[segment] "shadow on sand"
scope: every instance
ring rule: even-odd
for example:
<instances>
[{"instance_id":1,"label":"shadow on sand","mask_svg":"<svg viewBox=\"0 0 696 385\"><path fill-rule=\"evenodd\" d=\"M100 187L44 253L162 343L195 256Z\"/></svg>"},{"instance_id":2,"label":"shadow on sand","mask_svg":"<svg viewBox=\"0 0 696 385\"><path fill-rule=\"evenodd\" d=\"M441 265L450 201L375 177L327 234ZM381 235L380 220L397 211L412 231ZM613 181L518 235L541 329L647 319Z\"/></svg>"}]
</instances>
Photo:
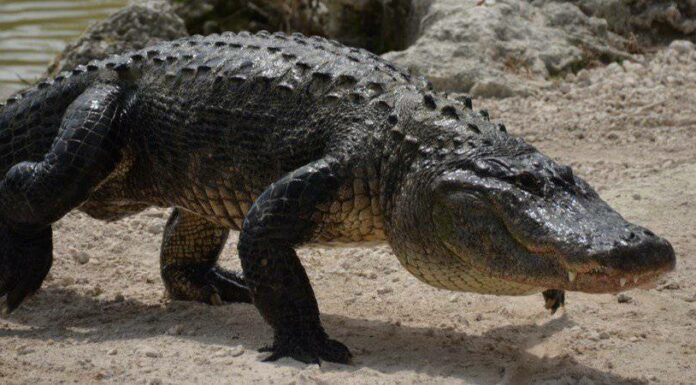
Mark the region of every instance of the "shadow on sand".
<instances>
[{"instance_id":1,"label":"shadow on sand","mask_svg":"<svg viewBox=\"0 0 696 385\"><path fill-rule=\"evenodd\" d=\"M574 324L565 317L552 319L541 325L521 325L492 328L481 335L476 335L433 327L398 326L385 321L355 318L325 313L322 318L329 335L349 345L355 356L353 366L326 364L322 370L352 372L368 368L384 373L411 371L437 378L457 378L469 383L479 384L520 385L545 382L566 384L552 379L566 379L574 383L585 376L593 384L635 385L647 382L592 368L579 363L569 356L539 357L525 351L533 345ZM272 332L251 305L237 304L215 307L189 302L170 301L162 305L156 304L149 305L135 300L113 301L84 296L69 289L50 287L43 290L11 316L11 320L29 328L0 328L0 337L15 337L23 339L51 339L59 341L70 339L77 341L140 340L159 336L179 324L183 334L171 337L194 340L202 344L224 346L243 345L248 351L254 351L271 341ZM269 365L283 365L303 368L302 364L286 359Z\"/></svg>"}]
</instances>

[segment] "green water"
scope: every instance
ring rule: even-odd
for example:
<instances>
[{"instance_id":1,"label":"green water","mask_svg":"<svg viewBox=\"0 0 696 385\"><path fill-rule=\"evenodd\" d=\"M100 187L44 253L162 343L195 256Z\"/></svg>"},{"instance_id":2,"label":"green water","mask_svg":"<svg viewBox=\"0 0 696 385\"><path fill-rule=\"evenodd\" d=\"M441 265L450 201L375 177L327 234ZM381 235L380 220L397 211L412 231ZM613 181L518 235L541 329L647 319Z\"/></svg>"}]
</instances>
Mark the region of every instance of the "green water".
<instances>
[{"instance_id":1,"label":"green water","mask_svg":"<svg viewBox=\"0 0 696 385\"><path fill-rule=\"evenodd\" d=\"M0 94L6 95L12 91L25 87L26 82L30 82L40 76L57 53L61 51L66 44L81 34L89 25L97 20L103 19L126 4L128 0L42 0L38 1L24 0L0 0Z\"/></svg>"}]
</instances>

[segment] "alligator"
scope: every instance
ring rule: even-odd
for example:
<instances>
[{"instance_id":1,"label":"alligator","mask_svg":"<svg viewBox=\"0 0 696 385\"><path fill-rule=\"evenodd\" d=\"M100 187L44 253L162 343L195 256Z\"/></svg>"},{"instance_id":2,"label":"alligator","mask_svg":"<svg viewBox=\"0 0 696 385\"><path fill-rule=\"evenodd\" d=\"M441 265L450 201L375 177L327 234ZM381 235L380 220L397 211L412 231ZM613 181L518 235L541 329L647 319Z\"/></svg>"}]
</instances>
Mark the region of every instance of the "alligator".
<instances>
[{"instance_id":1,"label":"alligator","mask_svg":"<svg viewBox=\"0 0 696 385\"><path fill-rule=\"evenodd\" d=\"M455 98L435 91L426 79L412 74L367 51L346 46L325 38L263 32L188 37L82 65L35 85L12 98L0 110L0 238L0 292L6 312L12 311L28 296L39 289L52 263L52 224L75 208L101 220L113 221L154 206L174 209L164 231L161 252L161 276L171 298L219 304L227 302L252 302L275 333L267 361L288 357L304 362L349 362L352 354L344 344L329 338L321 323L317 301L307 275L295 251L297 247L387 242L403 266L420 280L437 288L500 295L524 295L543 292L547 308L554 310L563 305L566 290L596 293L616 292L648 283L675 267L675 255L670 243L647 229L626 221L569 167L555 162L522 139L509 134L504 124L491 122L486 110L473 111L470 97ZM238 250L243 272L227 271L216 264L230 230L239 231Z\"/></svg>"}]
</instances>

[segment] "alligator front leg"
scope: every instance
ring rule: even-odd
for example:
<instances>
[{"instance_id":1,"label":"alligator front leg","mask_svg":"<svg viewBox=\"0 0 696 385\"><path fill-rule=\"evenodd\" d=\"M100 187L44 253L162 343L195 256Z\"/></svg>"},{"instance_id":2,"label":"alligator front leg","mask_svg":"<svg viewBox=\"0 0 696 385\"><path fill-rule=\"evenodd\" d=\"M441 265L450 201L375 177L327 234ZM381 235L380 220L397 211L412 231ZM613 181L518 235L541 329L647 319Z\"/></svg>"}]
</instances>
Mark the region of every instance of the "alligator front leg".
<instances>
[{"instance_id":1,"label":"alligator front leg","mask_svg":"<svg viewBox=\"0 0 696 385\"><path fill-rule=\"evenodd\" d=\"M169 293L174 299L198 301L218 305L223 301L234 302L252 302L243 278L237 273L226 270L216 265L219 255L223 248L230 229L216 225L201 217L175 207L168 221L164 233L161 251L161 274L166 287Z\"/></svg>"},{"instance_id":2,"label":"alligator front leg","mask_svg":"<svg viewBox=\"0 0 696 385\"><path fill-rule=\"evenodd\" d=\"M269 187L256 201L246 216L240 236L238 248L246 281L251 292L253 302L274 331L274 344L264 350L273 352L265 361L273 361L286 356L308 363L319 363L320 359L347 364L351 357L349 350L339 342L329 339L320 322L318 305L307 275L296 254L294 247L309 239L320 218L317 205L333 198L339 186L338 163L334 158L325 158L293 171Z\"/></svg>"},{"instance_id":3,"label":"alligator front leg","mask_svg":"<svg viewBox=\"0 0 696 385\"><path fill-rule=\"evenodd\" d=\"M556 311L561 307L565 306L565 291L553 289L549 289L542 293L545 303L545 308L550 310L551 314L555 314Z\"/></svg>"},{"instance_id":4,"label":"alligator front leg","mask_svg":"<svg viewBox=\"0 0 696 385\"><path fill-rule=\"evenodd\" d=\"M125 113L120 108L121 89L113 85L96 85L87 90L72 103L65 112L59 132L49 151L40 162L24 162L14 165L0 182L0 298L6 294L6 311L11 312L29 295L39 289L52 264L51 224L85 201L93 189L112 172L120 157L120 148L116 124Z\"/></svg>"}]
</instances>

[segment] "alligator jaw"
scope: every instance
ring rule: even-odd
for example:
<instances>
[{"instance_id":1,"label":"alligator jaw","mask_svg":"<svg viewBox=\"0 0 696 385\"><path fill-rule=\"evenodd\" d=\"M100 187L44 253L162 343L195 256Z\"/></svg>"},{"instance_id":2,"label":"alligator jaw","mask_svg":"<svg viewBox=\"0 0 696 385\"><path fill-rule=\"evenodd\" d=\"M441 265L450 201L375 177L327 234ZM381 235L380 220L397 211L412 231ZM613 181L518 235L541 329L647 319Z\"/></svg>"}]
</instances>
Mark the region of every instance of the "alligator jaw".
<instances>
[{"instance_id":1,"label":"alligator jaw","mask_svg":"<svg viewBox=\"0 0 696 385\"><path fill-rule=\"evenodd\" d=\"M614 293L638 288L645 289L650 289L655 287L656 280L664 274L672 270L672 268L667 267L654 271L639 273L603 272L588 272L582 273L569 270L567 283L563 287L563 289L573 291L579 291L591 293Z\"/></svg>"}]
</instances>

